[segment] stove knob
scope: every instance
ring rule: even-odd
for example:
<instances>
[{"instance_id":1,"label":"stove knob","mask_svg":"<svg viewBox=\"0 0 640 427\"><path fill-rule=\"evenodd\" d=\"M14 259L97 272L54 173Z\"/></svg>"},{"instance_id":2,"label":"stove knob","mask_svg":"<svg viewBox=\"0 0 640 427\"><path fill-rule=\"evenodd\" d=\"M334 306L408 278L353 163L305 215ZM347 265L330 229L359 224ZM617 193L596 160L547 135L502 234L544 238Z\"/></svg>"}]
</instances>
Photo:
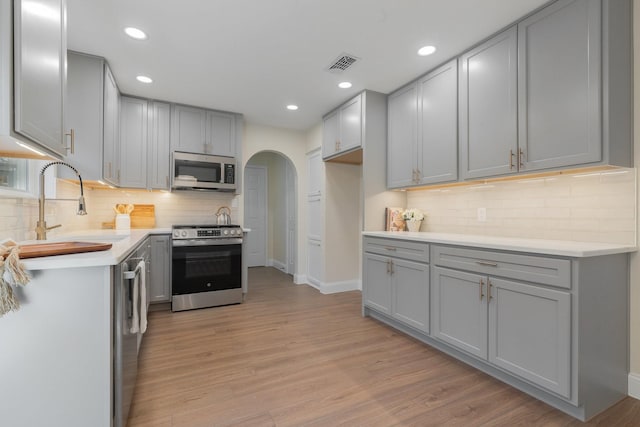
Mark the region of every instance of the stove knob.
<instances>
[{"instance_id":1,"label":"stove knob","mask_svg":"<svg viewBox=\"0 0 640 427\"><path fill-rule=\"evenodd\" d=\"M231 231L230 229L230 234L233 235L235 235L236 232L233 228Z\"/></svg>"},{"instance_id":2,"label":"stove knob","mask_svg":"<svg viewBox=\"0 0 640 427\"><path fill-rule=\"evenodd\" d=\"M180 234L181 233L177 230L174 230L173 232L173 236L174 238L178 238Z\"/></svg>"},{"instance_id":3,"label":"stove knob","mask_svg":"<svg viewBox=\"0 0 640 427\"><path fill-rule=\"evenodd\" d=\"M181 232L181 236L183 237L187 237L187 232L188 231L184 230Z\"/></svg>"},{"instance_id":4,"label":"stove knob","mask_svg":"<svg viewBox=\"0 0 640 427\"><path fill-rule=\"evenodd\" d=\"M228 235L229 233L229 231L225 229L223 232L224 235Z\"/></svg>"}]
</instances>

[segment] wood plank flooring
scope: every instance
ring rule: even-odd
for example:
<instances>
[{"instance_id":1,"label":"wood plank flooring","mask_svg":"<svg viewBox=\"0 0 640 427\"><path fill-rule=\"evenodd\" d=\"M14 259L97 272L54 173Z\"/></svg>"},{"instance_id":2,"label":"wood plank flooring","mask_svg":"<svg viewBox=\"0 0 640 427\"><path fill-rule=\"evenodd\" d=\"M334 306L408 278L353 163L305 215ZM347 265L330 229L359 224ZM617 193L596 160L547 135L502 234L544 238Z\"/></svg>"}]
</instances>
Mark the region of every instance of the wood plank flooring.
<instances>
[{"instance_id":1,"label":"wood plank flooring","mask_svg":"<svg viewBox=\"0 0 640 427\"><path fill-rule=\"evenodd\" d=\"M150 312L149 326L141 351L138 377L128 427L273 426L530 426L640 426L640 401L628 398L585 424L450 357L361 314L361 293L357 292L324 295L305 285L295 285L288 276L273 268L251 268L249 275L249 293L245 304L175 313Z\"/></svg>"}]
</instances>

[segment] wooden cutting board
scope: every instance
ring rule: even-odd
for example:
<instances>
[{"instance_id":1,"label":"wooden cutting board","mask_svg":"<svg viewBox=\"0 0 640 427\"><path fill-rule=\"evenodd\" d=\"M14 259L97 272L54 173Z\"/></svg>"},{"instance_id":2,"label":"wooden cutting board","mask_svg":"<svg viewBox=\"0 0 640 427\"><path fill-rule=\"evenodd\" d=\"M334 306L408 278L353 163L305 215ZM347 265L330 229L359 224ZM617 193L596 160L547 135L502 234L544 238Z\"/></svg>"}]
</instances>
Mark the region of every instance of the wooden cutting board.
<instances>
[{"instance_id":1,"label":"wooden cutting board","mask_svg":"<svg viewBox=\"0 0 640 427\"><path fill-rule=\"evenodd\" d=\"M155 205L151 204L134 204L134 210L130 214L131 228L142 228L146 229L155 228ZM116 227L113 220L108 222L103 222L101 226L104 228L112 229Z\"/></svg>"},{"instance_id":2,"label":"wooden cutting board","mask_svg":"<svg viewBox=\"0 0 640 427\"><path fill-rule=\"evenodd\" d=\"M113 247L111 243L72 242L52 242L54 243L49 243L22 245L19 248L19 258L23 259L58 255L79 253L101 251L107 250Z\"/></svg>"}]
</instances>

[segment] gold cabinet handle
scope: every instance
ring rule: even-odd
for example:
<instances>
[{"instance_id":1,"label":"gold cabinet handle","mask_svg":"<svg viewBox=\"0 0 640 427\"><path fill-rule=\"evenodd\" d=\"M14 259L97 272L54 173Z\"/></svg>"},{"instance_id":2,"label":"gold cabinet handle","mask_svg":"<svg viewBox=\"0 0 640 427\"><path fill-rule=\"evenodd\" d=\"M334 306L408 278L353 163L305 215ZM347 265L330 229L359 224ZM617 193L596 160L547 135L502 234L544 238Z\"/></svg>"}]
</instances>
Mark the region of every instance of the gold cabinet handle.
<instances>
[{"instance_id":1,"label":"gold cabinet handle","mask_svg":"<svg viewBox=\"0 0 640 427\"><path fill-rule=\"evenodd\" d=\"M476 264L484 266L497 267L498 267L498 264L496 263L485 261L476 261Z\"/></svg>"},{"instance_id":2,"label":"gold cabinet handle","mask_svg":"<svg viewBox=\"0 0 640 427\"><path fill-rule=\"evenodd\" d=\"M391 270L392 271L390 271L392 275L395 273L394 268L394 264L393 260L390 260Z\"/></svg>"},{"instance_id":3,"label":"gold cabinet handle","mask_svg":"<svg viewBox=\"0 0 640 427\"><path fill-rule=\"evenodd\" d=\"M484 296L483 289L484 283L483 279L480 279L479 284L479 298L481 302Z\"/></svg>"},{"instance_id":4,"label":"gold cabinet handle","mask_svg":"<svg viewBox=\"0 0 640 427\"><path fill-rule=\"evenodd\" d=\"M388 260L387 261L387 274L390 274L391 270L390 263L392 261Z\"/></svg>"},{"instance_id":5,"label":"gold cabinet handle","mask_svg":"<svg viewBox=\"0 0 640 427\"><path fill-rule=\"evenodd\" d=\"M112 178L112 163L110 162L108 162L108 174L109 178Z\"/></svg>"},{"instance_id":6,"label":"gold cabinet handle","mask_svg":"<svg viewBox=\"0 0 640 427\"><path fill-rule=\"evenodd\" d=\"M513 161L514 154L512 149L510 149L509 152L509 170L513 170L514 166Z\"/></svg>"},{"instance_id":7,"label":"gold cabinet handle","mask_svg":"<svg viewBox=\"0 0 640 427\"><path fill-rule=\"evenodd\" d=\"M166 186L168 189L169 185L169 178L168 176L164 177L166 178Z\"/></svg>"},{"instance_id":8,"label":"gold cabinet handle","mask_svg":"<svg viewBox=\"0 0 640 427\"><path fill-rule=\"evenodd\" d=\"M488 288L487 286L488 298L488 300L491 300L493 297L491 293L492 288L493 286L489 278L487 281Z\"/></svg>"},{"instance_id":9,"label":"gold cabinet handle","mask_svg":"<svg viewBox=\"0 0 640 427\"><path fill-rule=\"evenodd\" d=\"M390 247L386 246L385 249L389 251L397 251L397 248L393 247Z\"/></svg>"},{"instance_id":10,"label":"gold cabinet handle","mask_svg":"<svg viewBox=\"0 0 640 427\"><path fill-rule=\"evenodd\" d=\"M416 184L419 184L420 182L420 177L421 173L420 169L416 169L416 179L415 177Z\"/></svg>"},{"instance_id":11,"label":"gold cabinet handle","mask_svg":"<svg viewBox=\"0 0 640 427\"><path fill-rule=\"evenodd\" d=\"M75 130L72 128L69 133L65 133L65 136L70 136L70 149L68 146L65 150L70 151L70 154L74 154L74 148L75 134Z\"/></svg>"},{"instance_id":12,"label":"gold cabinet handle","mask_svg":"<svg viewBox=\"0 0 640 427\"><path fill-rule=\"evenodd\" d=\"M524 168L524 153L522 149L520 147L519 152L519 167L520 169Z\"/></svg>"}]
</instances>

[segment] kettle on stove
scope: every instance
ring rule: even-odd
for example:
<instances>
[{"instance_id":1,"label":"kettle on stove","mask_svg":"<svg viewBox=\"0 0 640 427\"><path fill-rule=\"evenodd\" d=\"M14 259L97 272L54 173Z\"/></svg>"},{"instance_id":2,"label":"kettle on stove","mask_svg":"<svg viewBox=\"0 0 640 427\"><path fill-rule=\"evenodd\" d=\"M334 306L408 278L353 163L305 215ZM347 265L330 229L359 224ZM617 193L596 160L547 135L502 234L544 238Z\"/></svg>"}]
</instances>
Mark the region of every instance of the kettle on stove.
<instances>
[{"instance_id":1,"label":"kettle on stove","mask_svg":"<svg viewBox=\"0 0 640 427\"><path fill-rule=\"evenodd\" d=\"M216 221L218 225L230 225L231 223L231 212L229 208L225 206L221 206L216 213L217 220Z\"/></svg>"}]
</instances>

